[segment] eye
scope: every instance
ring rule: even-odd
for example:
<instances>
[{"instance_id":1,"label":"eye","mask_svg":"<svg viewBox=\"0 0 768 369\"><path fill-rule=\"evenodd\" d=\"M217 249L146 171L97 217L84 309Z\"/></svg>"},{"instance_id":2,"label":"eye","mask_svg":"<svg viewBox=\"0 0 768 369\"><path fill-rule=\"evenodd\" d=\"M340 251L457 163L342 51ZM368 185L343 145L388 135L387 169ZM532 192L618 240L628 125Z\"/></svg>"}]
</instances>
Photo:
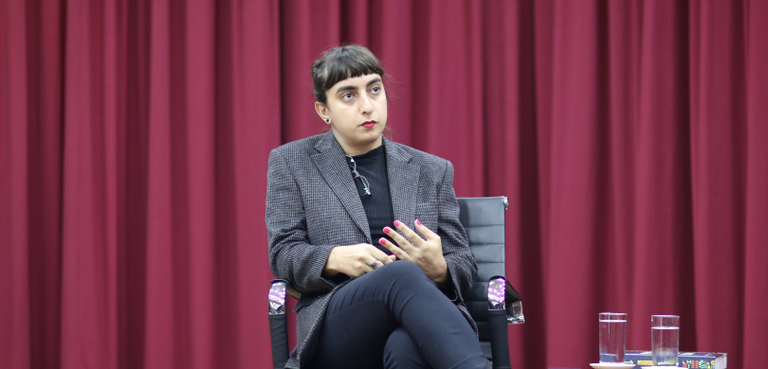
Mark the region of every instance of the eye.
<instances>
[{"instance_id":1,"label":"eye","mask_svg":"<svg viewBox=\"0 0 768 369\"><path fill-rule=\"evenodd\" d=\"M351 100L354 96L352 92L347 92L343 94L342 94L341 98L343 101L347 101Z\"/></svg>"},{"instance_id":2,"label":"eye","mask_svg":"<svg viewBox=\"0 0 768 369\"><path fill-rule=\"evenodd\" d=\"M379 86L373 86L370 90L372 94L379 94L381 91L381 87Z\"/></svg>"}]
</instances>

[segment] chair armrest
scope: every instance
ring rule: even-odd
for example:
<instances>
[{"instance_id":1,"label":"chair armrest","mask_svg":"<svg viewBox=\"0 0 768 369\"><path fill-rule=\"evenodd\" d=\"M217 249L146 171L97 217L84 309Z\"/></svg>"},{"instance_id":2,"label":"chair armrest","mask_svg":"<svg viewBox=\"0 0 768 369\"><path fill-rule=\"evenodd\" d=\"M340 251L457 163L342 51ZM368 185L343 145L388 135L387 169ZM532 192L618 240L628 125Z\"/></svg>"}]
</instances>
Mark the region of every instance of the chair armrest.
<instances>
[{"instance_id":1,"label":"chair armrest","mask_svg":"<svg viewBox=\"0 0 768 369\"><path fill-rule=\"evenodd\" d=\"M269 314L274 315L285 314L286 312L285 306L286 302L287 281L278 279L276 280L272 280L268 298L269 304Z\"/></svg>"},{"instance_id":2,"label":"chair armrest","mask_svg":"<svg viewBox=\"0 0 768 369\"><path fill-rule=\"evenodd\" d=\"M508 281L506 283L507 316L507 320L508 324L522 324L526 321L523 314L522 301L522 297Z\"/></svg>"},{"instance_id":3,"label":"chair armrest","mask_svg":"<svg viewBox=\"0 0 768 369\"><path fill-rule=\"evenodd\" d=\"M523 312L522 301L518 301L511 303L507 311L507 324L522 324L526 321Z\"/></svg>"},{"instance_id":4,"label":"chair armrest","mask_svg":"<svg viewBox=\"0 0 768 369\"><path fill-rule=\"evenodd\" d=\"M489 310L506 310L507 317L506 319L508 324L521 324L525 322L522 306L522 302L520 294L514 288L503 276L493 276L488 282L487 294L488 306Z\"/></svg>"},{"instance_id":5,"label":"chair armrest","mask_svg":"<svg viewBox=\"0 0 768 369\"><path fill-rule=\"evenodd\" d=\"M506 281L504 277L498 276L491 278L488 282L487 291L488 313L488 318L492 356L492 364L494 369L510 369L510 362L507 331L506 296Z\"/></svg>"},{"instance_id":6,"label":"chair armrest","mask_svg":"<svg viewBox=\"0 0 768 369\"><path fill-rule=\"evenodd\" d=\"M286 310L285 305L286 299L287 281L281 280L272 280L268 296L269 302L269 314L270 336L272 352L273 368L283 368L288 359L289 354L288 335Z\"/></svg>"},{"instance_id":7,"label":"chair armrest","mask_svg":"<svg viewBox=\"0 0 768 369\"><path fill-rule=\"evenodd\" d=\"M488 281L487 294L488 308L492 310L506 310L505 289L506 281L505 277L497 276L492 278Z\"/></svg>"}]
</instances>

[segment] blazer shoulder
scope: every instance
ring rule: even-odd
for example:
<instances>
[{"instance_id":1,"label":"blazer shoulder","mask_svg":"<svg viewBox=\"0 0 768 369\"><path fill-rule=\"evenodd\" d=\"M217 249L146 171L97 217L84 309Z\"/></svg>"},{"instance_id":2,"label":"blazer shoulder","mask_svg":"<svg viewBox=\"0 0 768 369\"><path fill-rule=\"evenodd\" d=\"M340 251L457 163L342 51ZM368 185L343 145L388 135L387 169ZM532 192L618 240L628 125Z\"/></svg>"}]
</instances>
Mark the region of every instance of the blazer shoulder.
<instances>
[{"instance_id":1,"label":"blazer shoulder","mask_svg":"<svg viewBox=\"0 0 768 369\"><path fill-rule=\"evenodd\" d=\"M402 157L408 157L415 163L427 168L434 167L444 168L446 166L452 166L451 162L448 160L435 155L400 143L390 142L390 143L394 149L401 152L397 153Z\"/></svg>"},{"instance_id":2,"label":"blazer shoulder","mask_svg":"<svg viewBox=\"0 0 768 369\"><path fill-rule=\"evenodd\" d=\"M316 144L325 136L321 134L286 143L277 147L272 150L272 155L279 155L284 157L295 158L299 156L309 156L317 152L315 148Z\"/></svg>"}]
</instances>

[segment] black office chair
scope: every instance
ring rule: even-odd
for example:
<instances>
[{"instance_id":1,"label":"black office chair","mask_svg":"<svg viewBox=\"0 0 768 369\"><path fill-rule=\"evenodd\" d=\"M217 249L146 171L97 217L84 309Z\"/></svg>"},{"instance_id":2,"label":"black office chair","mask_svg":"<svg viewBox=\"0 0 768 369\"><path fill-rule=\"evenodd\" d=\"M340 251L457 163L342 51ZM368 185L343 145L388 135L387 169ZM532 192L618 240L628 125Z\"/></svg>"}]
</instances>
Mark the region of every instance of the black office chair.
<instances>
[{"instance_id":1,"label":"black office chair","mask_svg":"<svg viewBox=\"0 0 768 369\"><path fill-rule=\"evenodd\" d=\"M507 332L507 324L524 324L521 296L505 279L505 211L508 205L507 197L490 197L458 198L460 209L460 221L466 230L470 248L478 266L478 275L469 293L465 298L465 302L471 315L477 324L481 347L487 358L492 361L494 369L506 369L511 367L510 362ZM289 356L288 335L285 307L286 294L298 297L284 280L273 280L269 295L269 315L273 362L274 369L283 368Z\"/></svg>"}]
</instances>

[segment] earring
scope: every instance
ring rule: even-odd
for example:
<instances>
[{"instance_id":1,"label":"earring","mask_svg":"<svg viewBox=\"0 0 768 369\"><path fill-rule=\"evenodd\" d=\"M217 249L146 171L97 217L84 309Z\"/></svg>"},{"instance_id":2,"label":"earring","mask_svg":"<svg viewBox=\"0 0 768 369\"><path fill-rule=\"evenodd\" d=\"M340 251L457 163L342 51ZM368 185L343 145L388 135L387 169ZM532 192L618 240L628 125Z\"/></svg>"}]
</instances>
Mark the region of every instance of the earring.
<instances>
[{"instance_id":1,"label":"earring","mask_svg":"<svg viewBox=\"0 0 768 369\"><path fill-rule=\"evenodd\" d=\"M331 121L327 118L325 119L326 123L329 123Z\"/></svg>"}]
</instances>

